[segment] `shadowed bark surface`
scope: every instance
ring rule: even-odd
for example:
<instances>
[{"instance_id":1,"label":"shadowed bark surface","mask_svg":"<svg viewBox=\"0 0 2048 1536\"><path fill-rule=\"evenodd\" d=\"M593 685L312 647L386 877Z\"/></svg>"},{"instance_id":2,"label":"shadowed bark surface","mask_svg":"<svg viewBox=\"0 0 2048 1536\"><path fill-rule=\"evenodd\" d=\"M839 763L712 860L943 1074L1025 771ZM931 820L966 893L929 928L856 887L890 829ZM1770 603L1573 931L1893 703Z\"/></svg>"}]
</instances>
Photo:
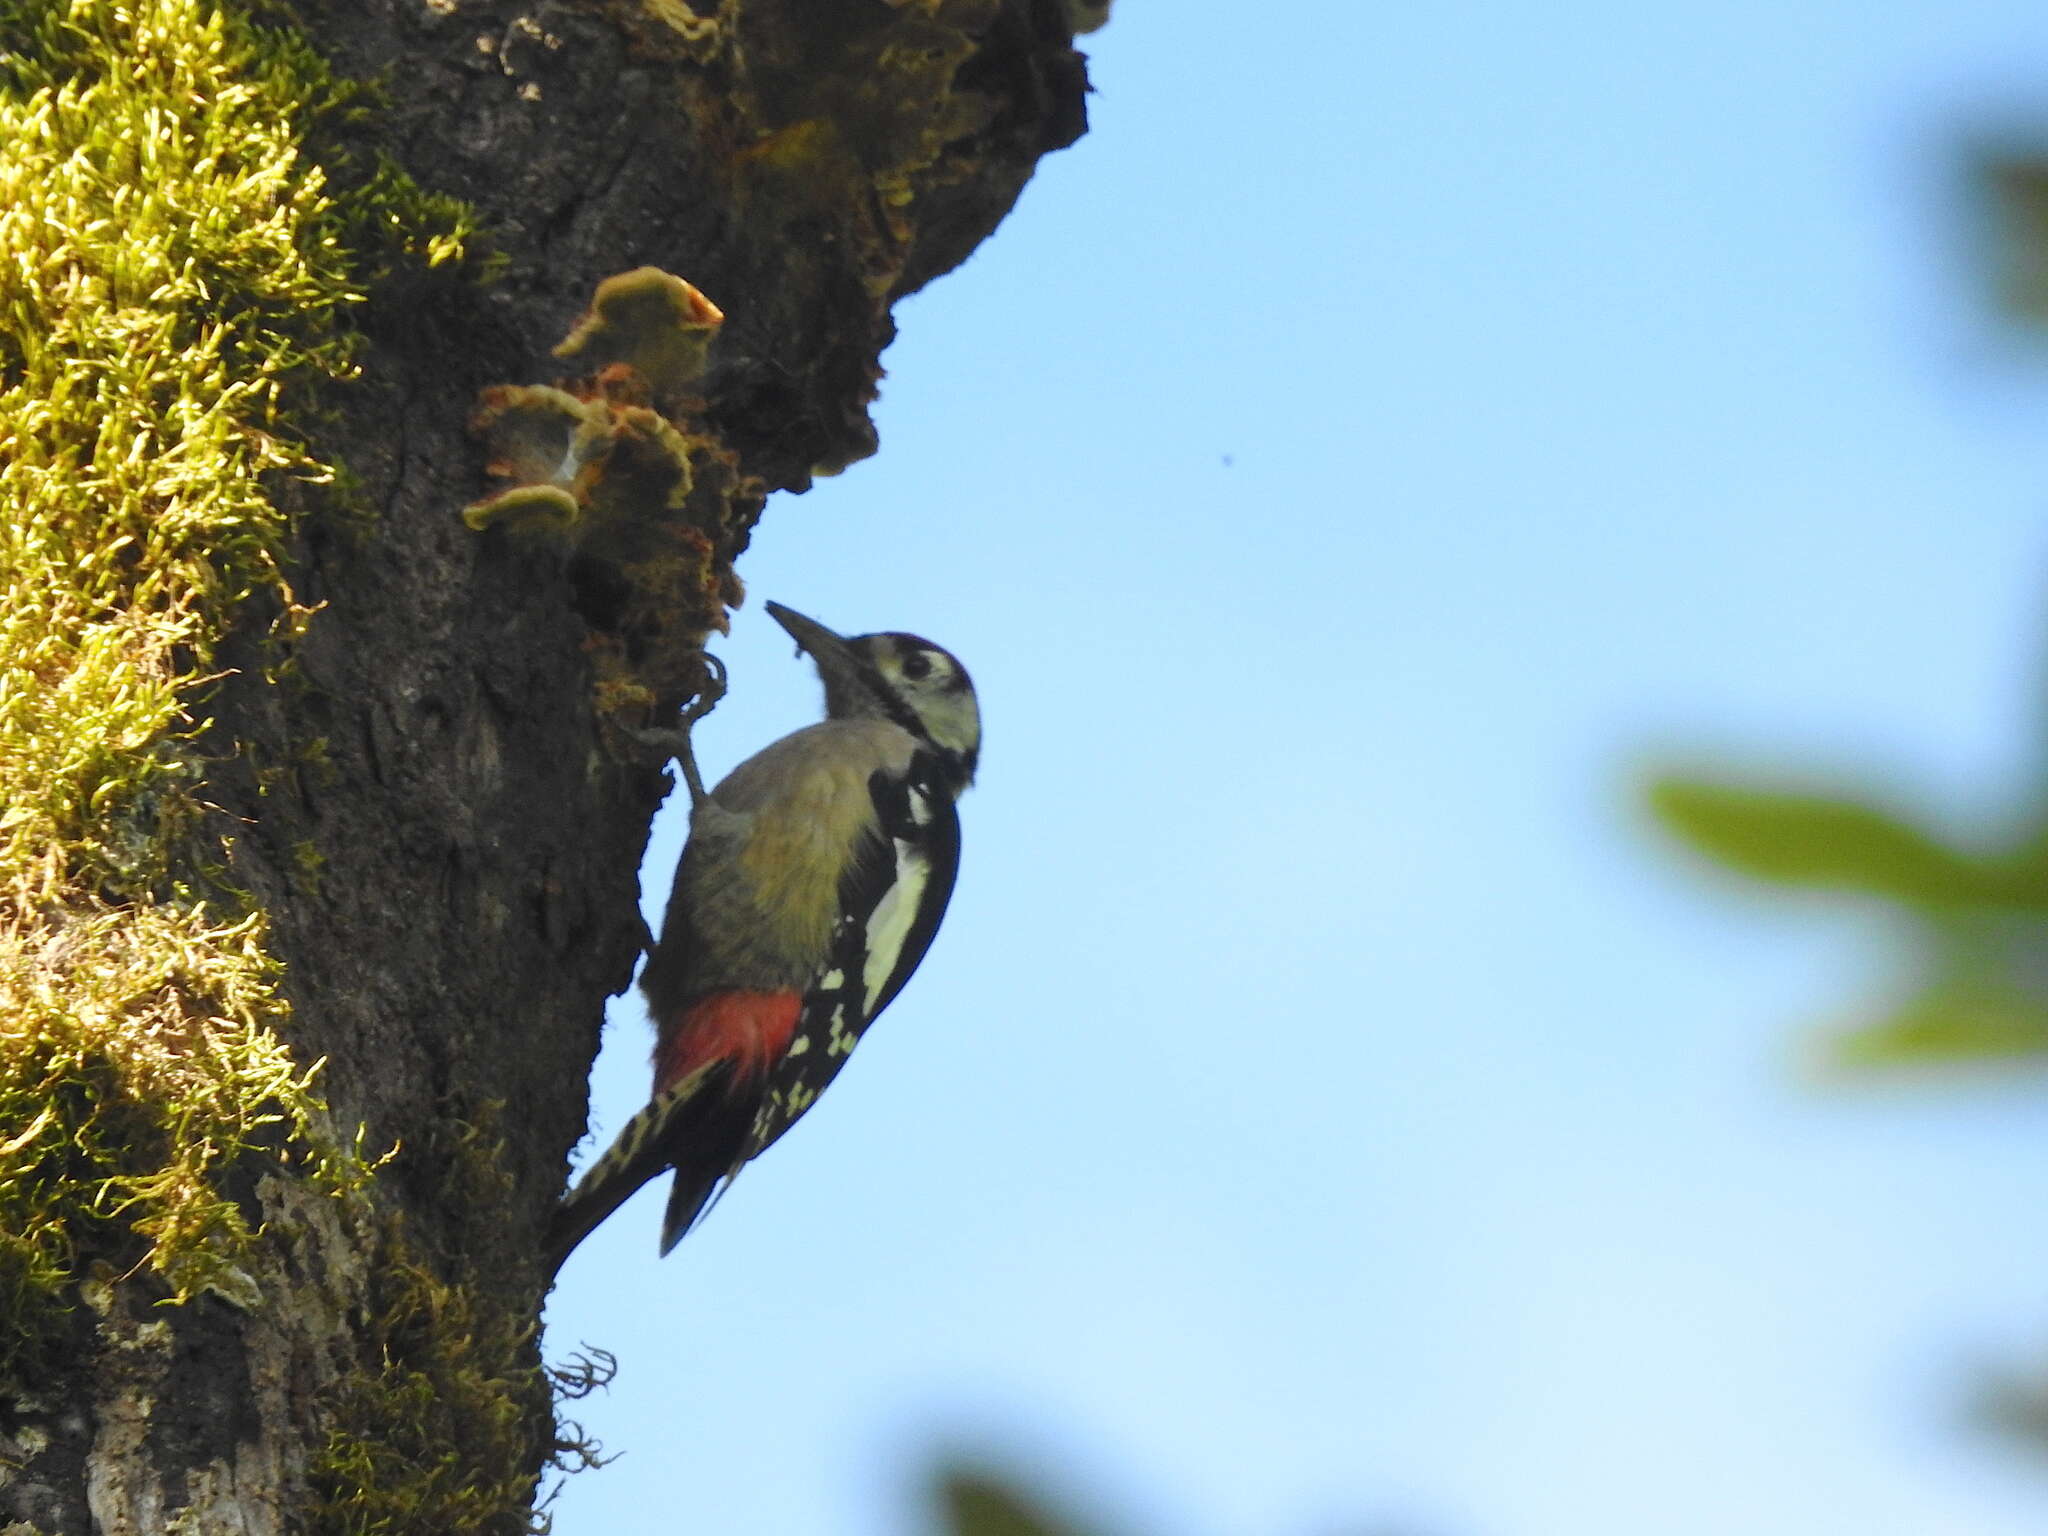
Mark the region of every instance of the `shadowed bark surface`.
<instances>
[{"instance_id":1,"label":"shadowed bark surface","mask_svg":"<svg viewBox=\"0 0 2048 1536\"><path fill-rule=\"evenodd\" d=\"M360 378L325 390L296 427L355 480L344 496L274 481L297 515L286 571L298 602L319 608L297 639L273 632L277 600L259 592L223 639L194 754L211 814L180 843L192 878L238 891L265 917L291 1017L280 1029L301 1066L317 1062L336 1137L390 1156L356 1202L313 1191L289 1164L231 1163L222 1184L264 1230L239 1278L171 1308L120 1226L80 1239L59 1348L44 1369L0 1385L0 1529L50 1532L517 1529L554 1426L526 1327L541 1300L533 1246L579 1136L605 996L626 987L642 941L636 868L668 774L625 730L669 721L696 685L698 646L740 591L733 567L768 496L874 451L868 415L894 300L958 264L1007 212L1040 156L1082 133L1085 73L1058 0L667 0L525 5L485 0L301 0L262 19L299 26L340 76L381 81L385 101L336 132L360 164L382 151L425 189L470 203L497 271L395 275L361 309ZM684 277L725 313L700 380L653 403L686 443L690 486L653 534L541 536L465 526L460 511L491 492L471 420L484 389L562 382L573 369L550 356L606 277L644 265ZM422 1397L451 1395L467 1417L495 1423L445 1425ZM424 1486L434 1457L469 1463Z\"/></svg>"}]
</instances>

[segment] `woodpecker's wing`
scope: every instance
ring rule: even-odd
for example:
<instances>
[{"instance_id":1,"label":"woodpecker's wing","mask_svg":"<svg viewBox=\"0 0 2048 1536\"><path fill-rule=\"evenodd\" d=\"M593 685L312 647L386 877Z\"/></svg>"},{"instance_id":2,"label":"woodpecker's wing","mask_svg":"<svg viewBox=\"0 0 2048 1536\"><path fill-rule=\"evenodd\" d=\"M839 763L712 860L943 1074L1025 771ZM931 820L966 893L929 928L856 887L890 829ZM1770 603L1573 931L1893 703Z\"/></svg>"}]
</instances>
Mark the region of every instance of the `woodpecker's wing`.
<instances>
[{"instance_id":1,"label":"woodpecker's wing","mask_svg":"<svg viewBox=\"0 0 2048 1536\"><path fill-rule=\"evenodd\" d=\"M919 752L904 776L875 773L869 781L877 819L840 883L840 905L827 960L807 989L788 1049L769 1072L759 1110L737 1166L767 1149L808 1109L841 1068L870 1023L901 990L928 950L951 896L958 870L959 824L952 793L932 756Z\"/></svg>"}]
</instances>

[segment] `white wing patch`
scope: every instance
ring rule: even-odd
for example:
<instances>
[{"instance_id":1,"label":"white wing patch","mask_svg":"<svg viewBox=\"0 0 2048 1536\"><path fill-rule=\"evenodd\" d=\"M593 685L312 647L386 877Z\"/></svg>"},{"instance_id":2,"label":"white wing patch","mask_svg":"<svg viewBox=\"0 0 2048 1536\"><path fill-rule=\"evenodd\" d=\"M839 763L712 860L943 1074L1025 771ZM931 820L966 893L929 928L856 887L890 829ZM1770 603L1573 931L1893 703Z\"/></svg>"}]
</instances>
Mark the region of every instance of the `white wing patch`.
<instances>
[{"instance_id":1,"label":"white wing patch","mask_svg":"<svg viewBox=\"0 0 2048 1536\"><path fill-rule=\"evenodd\" d=\"M931 872L930 859L922 848L899 838L894 840L896 877L876 907L867 924L867 948L862 977L865 990L864 1012L871 1018L877 1000L897 964L911 928L916 919Z\"/></svg>"}]
</instances>

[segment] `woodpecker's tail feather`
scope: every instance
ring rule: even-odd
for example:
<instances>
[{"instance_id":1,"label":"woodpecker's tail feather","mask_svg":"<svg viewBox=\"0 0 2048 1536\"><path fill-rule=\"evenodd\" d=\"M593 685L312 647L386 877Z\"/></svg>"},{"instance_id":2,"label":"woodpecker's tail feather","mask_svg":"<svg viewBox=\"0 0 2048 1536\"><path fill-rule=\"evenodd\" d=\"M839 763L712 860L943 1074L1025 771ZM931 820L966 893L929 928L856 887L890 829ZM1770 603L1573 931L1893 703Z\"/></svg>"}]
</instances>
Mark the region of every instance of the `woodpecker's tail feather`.
<instances>
[{"instance_id":1,"label":"woodpecker's tail feather","mask_svg":"<svg viewBox=\"0 0 2048 1536\"><path fill-rule=\"evenodd\" d=\"M550 1276L555 1273L578 1244L643 1185L675 1163L686 1112L704 1094L721 1086L731 1070L730 1062L714 1061L696 1069L653 1100L629 1121L602 1156L565 1197L550 1219L542 1244ZM665 1239L663 1251L673 1244Z\"/></svg>"},{"instance_id":2,"label":"woodpecker's tail feather","mask_svg":"<svg viewBox=\"0 0 2048 1536\"><path fill-rule=\"evenodd\" d=\"M663 1223L660 1246L661 1255L666 1256L697 1223L707 1215L736 1175L738 1166L713 1168L706 1172L678 1169L673 1181Z\"/></svg>"}]
</instances>

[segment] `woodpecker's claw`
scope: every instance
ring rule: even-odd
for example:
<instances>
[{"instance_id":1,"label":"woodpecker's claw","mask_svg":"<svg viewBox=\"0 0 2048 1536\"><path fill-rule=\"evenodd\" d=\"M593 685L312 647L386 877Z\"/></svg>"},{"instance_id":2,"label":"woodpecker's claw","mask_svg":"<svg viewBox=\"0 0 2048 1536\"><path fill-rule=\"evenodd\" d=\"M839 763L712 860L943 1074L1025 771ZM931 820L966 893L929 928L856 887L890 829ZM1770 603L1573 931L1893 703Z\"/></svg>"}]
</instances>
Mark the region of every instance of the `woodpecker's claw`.
<instances>
[{"instance_id":1,"label":"woodpecker's claw","mask_svg":"<svg viewBox=\"0 0 2048 1536\"><path fill-rule=\"evenodd\" d=\"M722 699L727 687L727 669L719 657L706 652L702 656L707 679L691 704L683 711L681 728L685 733L698 720L711 712Z\"/></svg>"},{"instance_id":2,"label":"woodpecker's claw","mask_svg":"<svg viewBox=\"0 0 2048 1536\"><path fill-rule=\"evenodd\" d=\"M692 703L683 711L680 724L681 748L676 754L691 796L693 811L707 800L707 794L690 745L690 733L695 724L716 707L726 691L727 675L723 661L707 652L703 654L705 681Z\"/></svg>"},{"instance_id":3,"label":"woodpecker's claw","mask_svg":"<svg viewBox=\"0 0 2048 1536\"><path fill-rule=\"evenodd\" d=\"M691 745L690 733L695 724L714 709L726 691L727 671L721 659L707 652L702 655L707 680L688 707L683 710L677 726L642 728L628 732L633 739L678 761L691 796L693 809L707 798Z\"/></svg>"}]
</instances>

